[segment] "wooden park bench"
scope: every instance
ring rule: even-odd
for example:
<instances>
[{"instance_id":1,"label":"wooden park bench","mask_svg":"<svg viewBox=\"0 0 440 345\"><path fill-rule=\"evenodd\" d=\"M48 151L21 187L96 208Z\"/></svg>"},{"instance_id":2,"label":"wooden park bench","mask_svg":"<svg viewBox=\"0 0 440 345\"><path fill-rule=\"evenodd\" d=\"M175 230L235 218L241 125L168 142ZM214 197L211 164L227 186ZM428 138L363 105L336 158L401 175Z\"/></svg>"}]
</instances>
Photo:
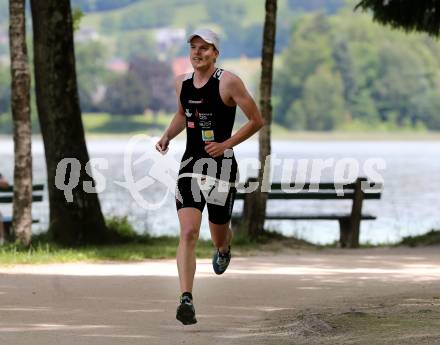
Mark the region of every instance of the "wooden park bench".
<instances>
[{"instance_id":1,"label":"wooden park bench","mask_svg":"<svg viewBox=\"0 0 440 345\"><path fill-rule=\"evenodd\" d=\"M350 184L327 183L312 183L308 182L300 189L293 190L295 185L276 183L271 184L268 194L268 200L348 200L352 200L351 212L339 213L327 213L319 212L311 214L297 214L292 212L274 213L270 212L270 206L268 202L266 220L338 220L340 228L340 247L355 248L359 246L359 232L361 220L375 220L376 216L362 213L362 208L364 200L380 199L381 195L382 185L377 183L370 182L365 178L359 178ZM244 200L243 208L242 212L233 214L232 219L234 223L238 223L240 219L244 219L248 208L252 204L251 199L254 193L244 193L244 188L248 187L250 182L255 182L256 178L250 178L245 184L238 187L237 190L236 200ZM361 188L363 182L368 188ZM289 205L289 209L293 208Z\"/></svg>"},{"instance_id":2,"label":"wooden park bench","mask_svg":"<svg viewBox=\"0 0 440 345\"><path fill-rule=\"evenodd\" d=\"M5 188L0 188L0 204L12 204L13 200L13 186L9 186ZM32 202L40 202L43 200L43 196L44 184L36 184L32 186ZM5 236L7 239L10 235L10 229L12 222L12 216L5 216L3 213L2 219L4 227L5 232ZM38 223L40 219L33 219L32 222L34 223Z\"/></svg>"}]
</instances>

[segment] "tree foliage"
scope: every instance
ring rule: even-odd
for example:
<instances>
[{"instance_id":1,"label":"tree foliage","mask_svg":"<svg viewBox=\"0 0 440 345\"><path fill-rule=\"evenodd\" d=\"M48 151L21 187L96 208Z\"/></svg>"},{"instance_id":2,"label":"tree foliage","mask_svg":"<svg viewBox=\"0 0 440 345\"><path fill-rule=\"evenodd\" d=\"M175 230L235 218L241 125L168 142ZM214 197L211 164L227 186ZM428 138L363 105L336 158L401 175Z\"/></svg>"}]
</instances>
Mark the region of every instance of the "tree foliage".
<instances>
[{"instance_id":1,"label":"tree foliage","mask_svg":"<svg viewBox=\"0 0 440 345\"><path fill-rule=\"evenodd\" d=\"M75 52L77 71L78 87L82 111L91 112L99 110L98 106L99 100L96 99L96 95L99 91L100 87L108 83L110 77L109 72L106 68L107 50L105 45L99 42L89 42L85 43L76 43L75 48Z\"/></svg>"},{"instance_id":2,"label":"tree foliage","mask_svg":"<svg viewBox=\"0 0 440 345\"><path fill-rule=\"evenodd\" d=\"M102 105L103 110L113 114L119 114L132 115L141 114L147 109L157 112L160 110L171 112L175 109L174 86L173 75L169 63L166 63L144 57L134 57L130 62L128 71L125 75L118 76L111 82L107 89Z\"/></svg>"},{"instance_id":3,"label":"tree foliage","mask_svg":"<svg viewBox=\"0 0 440 345\"><path fill-rule=\"evenodd\" d=\"M10 84L10 73L8 69L7 68L0 65L0 115L6 112L10 111L10 99L11 95Z\"/></svg>"},{"instance_id":4,"label":"tree foliage","mask_svg":"<svg viewBox=\"0 0 440 345\"><path fill-rule=\"evenodd\" d=\"M293 129L318 130L332 130L356 123L368 124L373 127L382 123L407 128L424 127L439 130L440 109L435 99L440 93L440 48L436 42L427 36L420 35L408 36L402 33L383 28L371 22L369 16L344 14L330 17L320 14L303 17L294 26L289 45L282 55L282 64L276 75L275 82L275 121Z\"/></svg>"},{"instance_id":5,"label":"tree foliage","mask_svg":"<svg viewBox=\"0 0 440 345\"><path fill-rule=\"evenodd\" d=\"M143 1L133 5L115 13L107 13L101 17L100 25L103 32L112 33L120 31L129 31L133 30L155 28L167 26L172 24L176 9L170 1L156 2L147 2Z\"/></svg>"},{"instance_id":6,"label":"tree foliage","mask_svg":"<svg viewBox=\"0 0 440 345\"><path fill-rule=\"evenodd\" d=\"M440 2L436 0L419 0L415 1L401 0L361 0L354 9L361 9L365 11L371 10L373 13L373 19L383 24L388 24L395 28L399 28L408 31L413 31L426 32L431 35L440 36Z\"/></svg>"},{"instance_id":7,"label":"tree foliage","mask_svg":"<svg viewBox=\"0 0 440 345\"><path fill-rule=\"evenodd\" d=\"M111 82L106 91L102 109L112 114L118 114L135 115L142 114L146 108L148 103L149 97L148 91L144 89L138 77L132 73L128 73L120 77L115 78L113 82Z\"/></svg>"}]
</instances>

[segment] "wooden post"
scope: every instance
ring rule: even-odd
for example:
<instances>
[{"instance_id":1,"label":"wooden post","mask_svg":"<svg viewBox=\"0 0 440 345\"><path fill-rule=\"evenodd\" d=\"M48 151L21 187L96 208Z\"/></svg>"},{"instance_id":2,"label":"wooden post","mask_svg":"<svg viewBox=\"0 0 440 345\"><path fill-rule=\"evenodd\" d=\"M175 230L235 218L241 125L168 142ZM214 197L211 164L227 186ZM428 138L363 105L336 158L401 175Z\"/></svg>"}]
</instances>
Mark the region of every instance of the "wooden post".
<instances>
[{"instance_id":1,"label":"wooden post","mask_svg":"<svg viewBox=\"0 0 440 345\"><path fill-rule=\"evenodd\" d=\"M362 181L366 181L366 178L362 177L356 179L353 199L352 210L350 218L350 226L348 234L347 242L349 248L359 248L359 241L360 225L362 214L362 208L364 196L364 192L362 190Z\"/></svg>"},{"instance_id":2,"label":"wooden post","mask_svg":"<svg viewBox=\"0 0 440 345\"><path fill-rule=\"evenodd\" d=\"M241 228L246 229L250 226L247 222L248 216L254 206L255 200L255 193L253 192L251 193L246 193L244 197L242 216L240 220L238 220L238 228L243 229ZM255 177L251 177L247 179L245 184L245 188L248 188L251 183L255 183L259 180Z\"/></svg>"},{"instance_id":3,"label":"wooden post","mask_svg":"<svg viewBox=\"0 0 440 345\"><path fill-rule=\"evenodd\" d=\"M339 219L340 233L340 237L339 244L341 248L346 248L348 243L349 238L350 226L350 218L341 218Z\"/></svg>"}]
</instances>

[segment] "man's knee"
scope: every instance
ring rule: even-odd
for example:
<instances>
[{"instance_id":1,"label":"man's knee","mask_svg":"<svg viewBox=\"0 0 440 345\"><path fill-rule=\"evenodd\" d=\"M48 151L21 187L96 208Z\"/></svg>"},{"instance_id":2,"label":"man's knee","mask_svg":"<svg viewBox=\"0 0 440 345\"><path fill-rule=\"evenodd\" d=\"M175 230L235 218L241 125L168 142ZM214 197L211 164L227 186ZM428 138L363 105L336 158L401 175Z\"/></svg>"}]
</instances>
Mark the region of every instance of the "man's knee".
<instances>
[{"instance_id":1,"label":"man's knee","mask_svg":"<svg viewBox=\"0 0 440 345\"><path fill-rule=\"evenodd\" d=\"M185 242L186 243L194 243L197 241L198 237L199 231L196 227L190 226L186 226L181 229L181 233L180 237L181 241Z\"/></svg>"}]
</instances>

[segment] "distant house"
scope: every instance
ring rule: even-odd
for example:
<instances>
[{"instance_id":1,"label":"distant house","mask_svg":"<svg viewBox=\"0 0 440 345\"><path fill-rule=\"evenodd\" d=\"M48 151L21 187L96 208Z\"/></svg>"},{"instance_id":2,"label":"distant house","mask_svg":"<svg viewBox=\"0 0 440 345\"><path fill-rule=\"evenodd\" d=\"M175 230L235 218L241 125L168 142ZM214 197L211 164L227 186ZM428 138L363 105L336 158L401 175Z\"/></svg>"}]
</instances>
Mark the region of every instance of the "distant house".
<instances>
[{"instance_id":1,"label":"distant house","mask_svg":"<svg viewBox=\"0 0 440 345\"><path fill-rule=\"evenodd\" d=\"M9 44L9 42L8 33L1 30L0 31L0 44Z\"/></svg>"},{"instance_id":2,"label":"distant house","mask_svg":"<svg viewBox=\"0 0 440 345\"><path fill-rule=\"evenodd\" d=\"M82 27L77 31L75 33L75 41L79 42L83 42L94 41L99 40L100 36L98 32L94 29L89 27Z\"/></svg>"},{"instance_id":3,"label":"distant house","mask_svg":"<svg viewBox=\"0 0 440 345\"><path fill-rule=\"evenodd\" d=\"M107 69L108 69L116 73L120 73L122 74L128 71L128 63L122 59L118 58L114 58L114 59L109 60L106 65Z\"/></svg>"},{"instance_id":4,"label":"distant house","mask_svg":"<svg viewBox=\"0 0 440 345\"><path fill-rule=\"evenodd\" d=\"M163 28L155 30L154 37L160 49L168 49L177 44L181 45L184 41L186 34L185 29L181 29L171 28L165 27L167 28Z\"/></svg>"}]
</instances>

